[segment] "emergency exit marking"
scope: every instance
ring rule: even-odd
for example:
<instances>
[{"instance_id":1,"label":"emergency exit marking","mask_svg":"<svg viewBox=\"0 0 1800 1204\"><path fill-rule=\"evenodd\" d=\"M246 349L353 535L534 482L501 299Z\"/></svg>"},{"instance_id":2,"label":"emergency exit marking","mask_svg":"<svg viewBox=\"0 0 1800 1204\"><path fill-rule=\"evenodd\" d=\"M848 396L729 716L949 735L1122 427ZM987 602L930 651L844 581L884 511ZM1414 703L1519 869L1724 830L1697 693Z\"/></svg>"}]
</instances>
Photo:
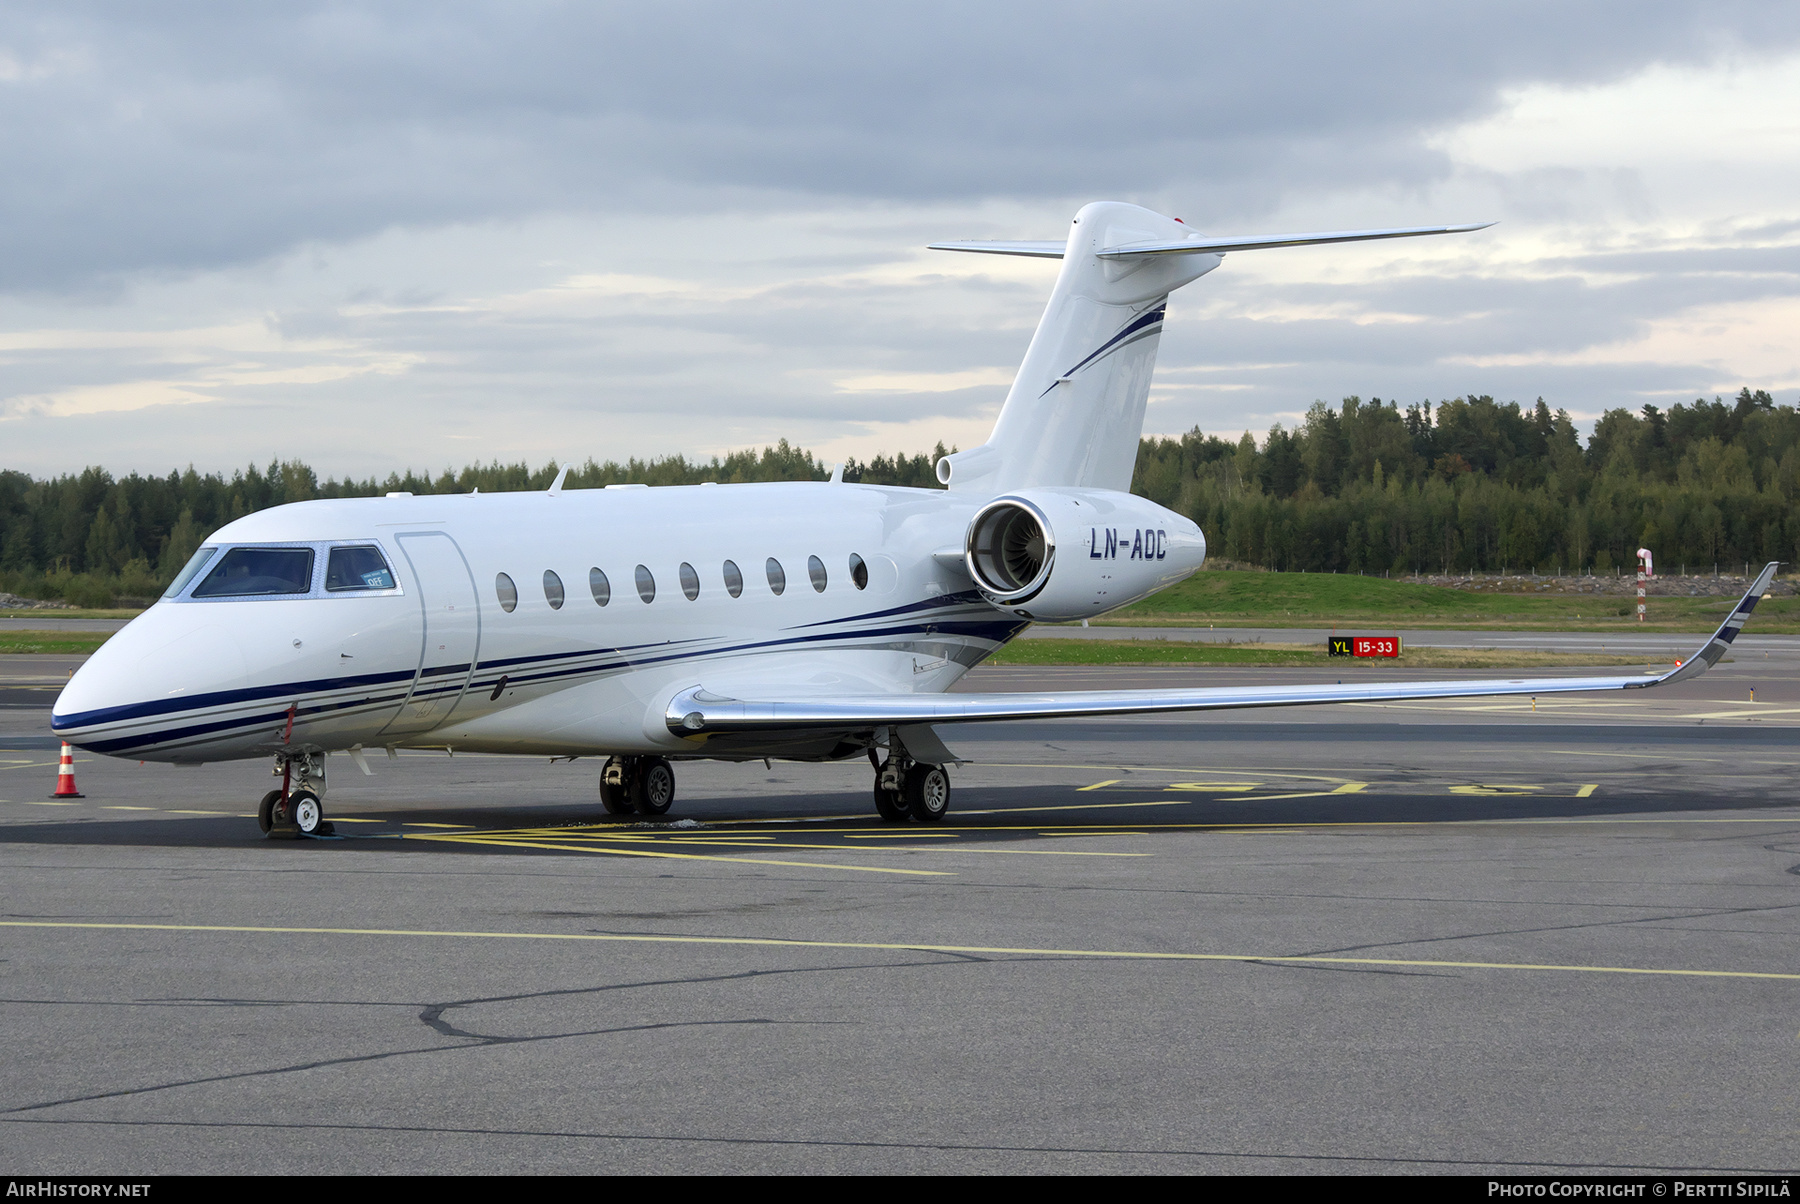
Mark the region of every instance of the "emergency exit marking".
<instances>
[{"instance_id":1,"label":"emergency exit marking","mask_svg":"<svg viewBox=\"0 0 1800 1204\"><path fill-rule=\"evenodd\" d=\"M1328 654L1333 656L1376 657L1398 657L1401 653L1401 641L1399 637L1388 637L1332 636L1328 642Z\"/></svg>"}]
</instances>

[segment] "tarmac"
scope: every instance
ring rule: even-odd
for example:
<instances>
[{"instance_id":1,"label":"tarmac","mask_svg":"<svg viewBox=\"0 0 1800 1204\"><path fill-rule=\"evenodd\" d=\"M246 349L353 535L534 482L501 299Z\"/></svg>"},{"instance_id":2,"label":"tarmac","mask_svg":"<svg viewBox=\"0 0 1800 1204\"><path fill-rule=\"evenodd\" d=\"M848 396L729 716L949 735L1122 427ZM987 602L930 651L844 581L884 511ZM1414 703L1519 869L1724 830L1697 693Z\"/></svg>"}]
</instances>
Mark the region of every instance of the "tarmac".
<instances>
[{"instance_id":1,"label":"tarmac","mask_svg":"<svg viewBox=\"0 0 1800 1204\"><path fill-rule=\"evenodd\" d=\"M1333 707L943 729L961 758L945 824L890 826L873 817L868 765L682 763L669 824L608 819L597 804L595 762L417 753L371 760L372 778L334 757L326 806L338 839L269 842L250 814L271 779L261 762L179 769L77 755L78 800L50 800L57 765L47 709L78 657L0 657L0 1012L10 1039L0 1073L0 1136L13 1174L372 1173L1444 1173L1589 1175L1791 1173L1800 1161L1800 638L1742 636L1728 661L1690 684L1612 695ZM978 668L966 689L1094 688L1319 679L1318 669Z\"/></svg>"}]
</instances>

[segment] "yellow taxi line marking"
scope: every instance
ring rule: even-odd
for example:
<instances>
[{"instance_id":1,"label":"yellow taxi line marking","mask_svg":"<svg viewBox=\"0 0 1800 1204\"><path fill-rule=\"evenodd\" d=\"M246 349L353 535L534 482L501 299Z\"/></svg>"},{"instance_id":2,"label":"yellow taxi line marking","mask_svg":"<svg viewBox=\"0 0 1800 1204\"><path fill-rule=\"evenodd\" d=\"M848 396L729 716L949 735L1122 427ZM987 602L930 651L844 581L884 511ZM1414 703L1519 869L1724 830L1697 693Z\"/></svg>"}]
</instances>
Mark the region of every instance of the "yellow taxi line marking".
<instances>
[{"instance_id":1,"label":"yellow taxi line marking","mask_svg":"<svg viewBox=\"0 0 1800 1204\"><path fill-rule=\"evenodd\" d=\"M597 843L618 839L595 833L569 835L553 830L539 832L522 831L457 833L453 836L422 836L414 838L454 840L458 842L587 851L606 851L595 847ZM749 847L776 849L805 849L851 853L896 852L1004 853L1010 854L1130 857L1154 856L1150 853L1058 850L1001 849L981 847L911 846L898 848L888 845L872 848L853 845L784 844L754 844ZM890 839L957 839L957 833L892 833L870 834L843 833L848 840L866 836ZM1044 836L1141 835L1145 832L1082 832L1039 833ZM711 843L728 846L738 842L724 840ZM705 859L747 860L741 857ZM665 844L686 842L669 840ZM666 856L683 856L679 854L662 854Z\"/></svg>"},{"instance_id":2,"label":"yellow taxi line marking","mask_svg":"<svg viewBox=\"0 0 1800 1204\"><path fill-rule=\"evenodd\" d=\"M811 940L783 938L604 933L559 933L228 925L196 925L110 922L0 920L0 927L286 935L367 936L659 944L907 952L1157 961L1324 964L1556 972L1757 980L1800 981L1800 973L1642 967L1555 963L1524 963L1427 959L1083 949Z\"/></svg>"},{"instance_id":3,"label":"yellow taxi line marking","mask_svg":"<svg viewBox=\"0 0 1800 1204\"><path fill-rule=\"evenodd\" d=\"M1575 797L1580 798L1590 797L1597 789L1597 784L1585 784L1580 787Z\"/></svg>"},{"instance_id":4,"label":"yellow taxi line marking","mask_svg":"<svg viewBox=\"0 0 1800 1204\"><path fill-rule=\"evenodd\" d=\"M230 813L208 810L174 809L166 809L165 813L197 815L209 815L216 816L229 815Z\"/></svg>"},{"instance_id":5,"label":"yellow taxi line marking","mask_svg":"<svg viewBox=\"0 0 1800 1204\"><path fill-rule=\"evenodd\" d=\"M668 852L612 847L604 845L560 844L491 838L478 835L460 834L421 834L408 837L414 839L540 849L613 855L774 865L788 867L811 868L924 876L955 876L947 872L937 871L815 863L769 859Z\"/></svg>"},{"instance_id":6,"label":"yellow taxi line marking","mask_svg":"<svg viewBox=\"0 0 1800 1204\"><path fill-rule=\"evenodd\" d=\"M157 808L138 806L114 805L105 805L99 809L135 811L153 811L158 810Z\"/></svg>"},{"instance_id":7,"label":"yellow taxi line marking","mask_svg":"<svg viewBox=\"0 0 1800 1204\"><path fill-rule=\"evenodd\" d=\"M422 822L403 822L401 826L412 826L439 829L469 829L468 825Z\"/></svg>"},{"instance_id":8,"label":"yellow taxi line marking","mask_svg":"<svg viewBox=\"0 0 1800 1204\"><path fill-rule=\"evenodd\" d=\"M1084 831L1106 835L1145 834L1149 831L1198 831L1232 829L1437 827L1500 826L1578 824L1710 824L1749 823L1793 826L1800 823L1800 816L1770 817L1629 818L1600 816L1579 818L1520 818L1477 820L1457 820L1294 822L1273 821L1233 823L1219 822L1159 823L1113 826L1095 825ZM1027 824L995 825L966 829L967 833L1022 831L1043 832L1042 825Z\"/></svg>"},{"instance_id":9,"label":"yellow taxi line marking","mask_svg":"<svg viewBox=\"0 0 1800 1204\"><path fill-rule=\"evenodd\" d=\"M1333 775L1313 773L1292 772L1264 767L1249 767L1212 765L1201 767L1171 768L1164 766L1136 766L1048 763L1011 763L982 761L980 765L987 768L1009 768L1114 771L1124 769L1135 773L1156 774L1172 777L1193 774L1220 773L1241 773L1309 780L1340 782L1348 779Z\"/></svg>"},{"instance_id":10,"label":"yellow taxi line marking","mask_svg":"<svg viewBox=\"0 0 1800 1204\"><path fill-rule=\"evenodd\" d=\"M805 849L860 853L918 852L925 853L978 854L1001 853L1009 854L1103 856L1152 856L1148 853L1081 852L1065 850L1040 850L997 848L964 845L950 846L883 846L875 847L786 844L772 847L787 849ZM1129 835L1129 833L1098 833L1097 835Z\"/></svg>"},{"instance_id":11,"label":"yellow taxi line marking","mask_svg":"<svg viewBox=\"0 0 1800 1204\"><path fill-rule=\"evenodd\" d=\"M75 802L52 801L20 800L26 805L49 806L70 806L79 805Z\"/></svg>"},{"instance_id":12,"label":"yellow taxi line marking","mask_svg":"<svg viewBox=\"0 0 1800 1204\"><path fill-rule=\"evenodd\" d=\"M1117 784L1123 780L1116 779L1099 782L1078 788L1081 791L1092 791L1101 789L1105 787Z\"/></svg>"},{"instance_id":13,"label":"yellow taxi line marking","mask_svg":"<svg viewBox=\"0 0 1800 1204\"><path fill-rule=\"evenodd\" d=\"M394 822L389 820L357 817L343 817L334 815L329 817L329 821L335 823L361 823L370 824L389 823Z\"/></svg>"},{"instance_id":14,"label":"yellow taxi line marking","mask_svg":"<svg viewBox=\"0 0 1800 1204\"><path fill-rule=\"evenodd\" d=\"M956 832L925 832L921 833L893 832L859 833L844 833L846 839L957 839L960 834Z\"/></svg>"},{"instance_id":15,"label":"yellow taxi line marking","mask_svg":"<svg viewBox=\"0 0 1800 1204\"><path fill-rule=\"evenodd\" d=\"M962 810L955 813L961 816L977 816L1011 814L1032 814L1073 810L1111 809L1191 805L1197 801L1190 798L1133 802L1091 803L1026 808L969 810ZM1330 792L1317 791L1293 794L1261 795L1255 797L1257 801L1318 797Z\"/></svg>"},{"instance_id":16,"label":"yellow taxi line marking","mask_svg":"<svg viewBox=\"0 0 1800 1204\"><path fill-rule=\"evenodd\" d=\"M1332 794L1344 794L1362 792L1369 783L1361 782L1348 782L1329 792Z\"/></svg>"}]
</instances>

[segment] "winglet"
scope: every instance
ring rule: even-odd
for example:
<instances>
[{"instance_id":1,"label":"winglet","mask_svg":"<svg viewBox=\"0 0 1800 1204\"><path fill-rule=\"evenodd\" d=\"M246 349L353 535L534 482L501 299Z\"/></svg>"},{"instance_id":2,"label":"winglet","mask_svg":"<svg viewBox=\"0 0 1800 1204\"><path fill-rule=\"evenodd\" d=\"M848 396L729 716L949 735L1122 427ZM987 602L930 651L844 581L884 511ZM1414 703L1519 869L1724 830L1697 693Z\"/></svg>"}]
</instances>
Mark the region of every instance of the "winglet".
<instances>
[{"instance_id":1,"label":"winglet","mask_svg":"<svg viewBox=\"0 0 1800 1204\"><path fill-rule=\"evenodd\" d=\"M1775 561L1767 564L1735 607L1705 645L1675 669L1659 677L1646 680L1644 686L1668 684L1696 676L1714 666L1731 646L1736 636L1773 580L1781 562Z\"/></svg>"},{"instance_id":2,"label":"winglet","mask_svg":"<svg viewBox=\"0 0 1800 1204\"><path fill-rule=\"evenodd\" d=\"M570 472L570 465L564 465L547 491L550 496L559 496L563 485Z\"/></svg>"}]
</instances>

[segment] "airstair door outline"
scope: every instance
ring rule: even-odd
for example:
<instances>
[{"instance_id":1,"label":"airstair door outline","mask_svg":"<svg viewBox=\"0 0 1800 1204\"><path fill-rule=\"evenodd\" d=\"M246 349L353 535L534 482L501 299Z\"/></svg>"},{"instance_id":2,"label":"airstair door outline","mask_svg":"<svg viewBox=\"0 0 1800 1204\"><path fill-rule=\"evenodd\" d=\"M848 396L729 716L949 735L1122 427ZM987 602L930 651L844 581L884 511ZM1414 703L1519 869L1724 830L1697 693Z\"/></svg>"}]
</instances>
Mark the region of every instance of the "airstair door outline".
<instances>
[{"instance_id":1,"label":"airstair door outline","mask_svg":"<svg viewBox=\"0 0 1800 1204\"><path fill-rule=\"evenodd\" d=\"M423 621L420 661L410 693L384 735L423 733L444 723L460 701L477 662L480 632L478 596L470 568L455 541L442 531L402 533L396 537L408 564L414 590L419 597Z\"/></svg>"}]
</instances>

